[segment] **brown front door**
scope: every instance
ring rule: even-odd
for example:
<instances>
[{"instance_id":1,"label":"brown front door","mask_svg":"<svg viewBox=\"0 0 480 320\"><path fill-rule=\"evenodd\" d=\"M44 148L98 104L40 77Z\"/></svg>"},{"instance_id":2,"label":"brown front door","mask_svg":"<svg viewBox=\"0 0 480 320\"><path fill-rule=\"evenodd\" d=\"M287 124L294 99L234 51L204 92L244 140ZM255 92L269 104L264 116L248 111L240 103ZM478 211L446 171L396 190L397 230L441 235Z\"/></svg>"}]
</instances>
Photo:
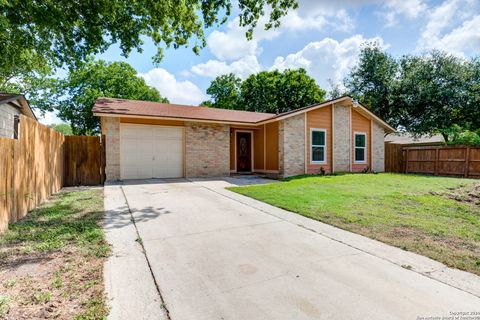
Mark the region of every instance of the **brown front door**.
<instances>
[{"instance_id":1,"label":"brown front door","mask_svg":"<svg viewBox=\"0 0 480 320\"><path fill-rule=\"evenodd\" d=\"M237 172L252 172L251 154L252 156L251 149L251 132L237 132L236 141L237 163Z\"/></svg>"}]
</instances>

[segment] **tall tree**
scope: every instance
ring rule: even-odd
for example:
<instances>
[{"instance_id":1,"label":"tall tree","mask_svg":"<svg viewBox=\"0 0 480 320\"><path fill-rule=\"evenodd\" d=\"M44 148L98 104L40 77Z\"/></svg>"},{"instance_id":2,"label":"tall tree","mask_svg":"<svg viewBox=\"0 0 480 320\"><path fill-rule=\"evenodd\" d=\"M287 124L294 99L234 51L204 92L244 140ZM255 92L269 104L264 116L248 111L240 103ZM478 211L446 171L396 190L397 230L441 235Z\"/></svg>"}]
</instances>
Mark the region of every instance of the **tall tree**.
<instances>
[{"instance_id":1,"label":"tall tree","mask_svg":"<svg viewBox=\"0 0 480 320\"><path fill-rule=\"evenodd\" d=\"M237 109L241 108L240 89L242 81L241 79L232 73L228 74L222 75L215 78L211 83L207 90L207 94L211 96L212 100L210 104L211 107L226 109Z\"/></svg>"},{"instance_id":2,"label":"tall tree","mask_svg":"<svg viewBox=\"0 0 480 320\"><path fill-rule=\"evenodd\" d=\"M273 71L264 71L250 76L241 84L241 99L242 109L250 111L262 112L279 113L288 111L323 101L325 97L326 92L317 85L314 79L309 76L304 69L288 70L281 72L277 70Z\"/></svg>"},{"instance_id":3,"label":"tall tree","mask_svg":"<svg viewBox=\"0 0 480 320\"><path fill-rule=\"evenodd\" d=\"M123 62L116 62L110 63L100 60L90 60L79 68L71 71L66 78L59 83L58 102L56 108L59 112L59 117L70 124L74 134L81 135L89 135L99 133L99 122L98 118L93 116L92 112L92 108L95 102L98 97L109 97L139 100L169 102L166 98L161 97L160 93L156 89L149 86L145 83L144 79L137 76L136 70L127 63Z\"/></svg>"},{"instance_id":4,"label":"tall tree","mask_svg":"<svg viewBox=\"0 0 480 320\"><path fill-rule=\"evenodd\" d=\"M344 81L348 94L357 99L369 107L369 109L393 126L398 126L400 122L400 117L401 111L395 103L393 98L398 70L399 68L397 61L390 55L383 51L378 42L367 42L362 47L359 57L359 61L356 67L354 67Z\"/></svg>"},{"instance_id":5,"label":"tall tree","mask_svg":"<svg viewBox=\"0 0 480 320\"><path fill-rule=\"evenodd\" d=\"M468 70L469 62L454 56L438 51L434 51L426 55L420 56L405 56L400 59L400 71L395 100L396 106L404 111L402 114L400 124L412 133L423 134L441 133L448 143L450 127L455 124L466 129L472 125L471 116L468 111L469 93L472 74Z\"/></svg>"}]
</instances>

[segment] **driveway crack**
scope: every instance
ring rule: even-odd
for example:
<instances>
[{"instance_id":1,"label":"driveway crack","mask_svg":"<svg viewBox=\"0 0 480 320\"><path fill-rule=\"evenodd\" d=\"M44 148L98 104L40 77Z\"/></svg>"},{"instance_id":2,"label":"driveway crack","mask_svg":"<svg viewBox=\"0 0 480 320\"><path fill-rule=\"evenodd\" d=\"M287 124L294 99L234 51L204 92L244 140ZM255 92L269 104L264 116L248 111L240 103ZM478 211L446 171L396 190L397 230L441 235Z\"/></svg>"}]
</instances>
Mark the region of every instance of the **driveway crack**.
<instances>
[{"instance_id":1,"label":"driveway crack","mask_svg":"<svg viewBox=\"0 0 480 320\"><path fill-rule=\"evenodd\" d=\"M135 219L131 210L130 205L126 196L123 186L120 186L123 195L134 227L137 235L137 241L142 248L142 252L145 258L151 275L158 295L161 302L161 307L164 311L167 319L171 320L170 314L168 309L155 276L149 259L136 223Z\"/></svg>"}]
</instances>

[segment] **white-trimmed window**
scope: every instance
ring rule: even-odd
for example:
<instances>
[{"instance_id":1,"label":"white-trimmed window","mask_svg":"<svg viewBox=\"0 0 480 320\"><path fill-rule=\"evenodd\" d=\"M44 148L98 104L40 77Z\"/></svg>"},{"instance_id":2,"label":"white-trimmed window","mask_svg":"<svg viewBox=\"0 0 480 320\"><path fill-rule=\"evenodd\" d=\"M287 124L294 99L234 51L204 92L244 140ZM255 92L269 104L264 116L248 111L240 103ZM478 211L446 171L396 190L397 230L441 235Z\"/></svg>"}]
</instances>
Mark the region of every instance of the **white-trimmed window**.
<instances>
[{"instance_id":1,"label":"white-trimmed window","mask_svg":"<svg viewBox=\"0 0 480 320\"><path fill-rule=\"evenodd\" d=\"M366 156L367 158L367 151L366 153L367 146L366 133L361 132L357 132L355 133L354 134L354 159L356 163L366 163L367 161Z\"/></svg>"},{"instance_id":2,"label":"white-trimmed window","mask_svg":"<svg viewBox=\"0 0 480 320\"><path fill-rule=\"evenodd\" d=\"M311 163L316 164L321 164L326 163L326 148L327 134L325 129L316 129L312 128L310 132L311 133L310 142L310 147Z\"/></svg>"}]
</instances>

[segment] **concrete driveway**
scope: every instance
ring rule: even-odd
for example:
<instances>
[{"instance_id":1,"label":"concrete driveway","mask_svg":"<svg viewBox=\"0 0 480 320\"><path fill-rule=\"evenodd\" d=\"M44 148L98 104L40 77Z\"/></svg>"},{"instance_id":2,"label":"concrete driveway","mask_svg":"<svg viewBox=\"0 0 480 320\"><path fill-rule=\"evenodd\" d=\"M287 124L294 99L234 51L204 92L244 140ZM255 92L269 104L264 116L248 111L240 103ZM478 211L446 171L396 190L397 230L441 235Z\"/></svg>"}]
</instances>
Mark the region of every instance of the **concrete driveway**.
<instances>
[{"instance_id":1,"label":"concrete driveway","mask_svg":"<svg viewBox=\"0 0 480 320\"><path fill-rule=\"evenodd\" d=\"M382 244L267 205L222 189L236 180L230 179L218 180L167 180L131 181L105 188L107 216L106 223L107 237L113 245L115 255L106 266L107 292L112 301L112 318L127 319L134 315L138 319L249 319L422 319L418 317L448 316L452 313L480 311L480 277L449 269L435 261ZM130 211L136 224L130 224Z\"/></svg>"}]
</instances>

